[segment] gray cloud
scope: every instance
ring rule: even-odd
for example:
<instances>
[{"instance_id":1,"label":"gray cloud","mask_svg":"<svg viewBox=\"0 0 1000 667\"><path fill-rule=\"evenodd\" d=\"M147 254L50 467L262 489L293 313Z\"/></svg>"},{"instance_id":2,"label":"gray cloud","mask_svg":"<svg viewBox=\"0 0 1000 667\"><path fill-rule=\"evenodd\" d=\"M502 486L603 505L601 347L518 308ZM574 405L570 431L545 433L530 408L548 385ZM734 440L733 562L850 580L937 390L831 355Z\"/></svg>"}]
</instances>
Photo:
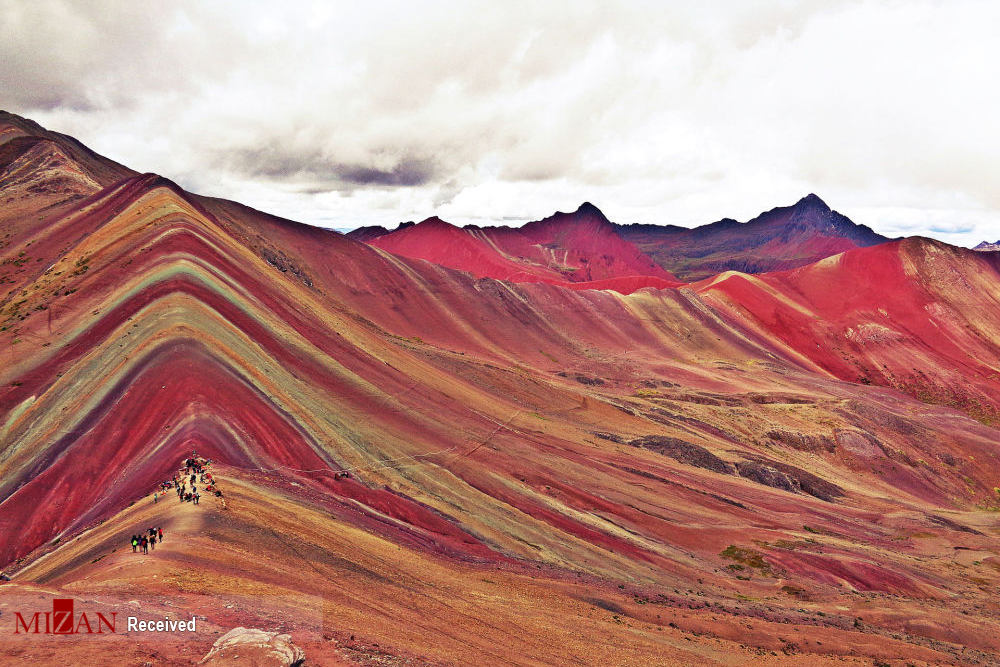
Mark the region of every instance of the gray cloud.
<instances>
[{"instance_id":1,"label":"gray cloud","mask_svg":"<svg viewBox=\"0 0 1000 667\"><path fill-rule=\"evenodd\" d=\"M278 143L266 147L232 150L217 155L219 168L250 177L285 183L300 184L299 192L314 194L334 190L352 190L357 187L415 187L432 183L437 175L434 158L408 155L391 155L389 150L370 162L343 163L316 150L290 150Z\"/></svg>"},{"instance_id":2,"label":"gray cloud","mask_svg":"<svg viewBox=\"0 0 1000 667\"><path fill-rule=\"evenodd\" d=\"M0 84L4 106L68 134L137 169L157 171L208 194L233 198L287 217L334 226L385 224L437 214L460 223L536 218L592 200L618 221L694 225L728 216L744 220L815 190L834 207L884 233L922 233L969 245L1000 236L1000 196L992 175L1000 172L1000 97L990 84L1000 45L990 32L1000 21L1000 6L980 2L806 1L675 3L650 2L374 3L364 7L289 0L280 7L233 1L146 4L0 0Z\"/></svg>"},{"instance_id":3,"label":"gray cloud","mask_svg":"<svg viewBox=\"0 0 1000 667\"><path fill-rule=\"evenodd\" d=\"M386 170L369 167L356 166L350 167L341 167L339 173L345 181L362 185L416 186L430 183L434 174L434 166L432 160L418 159L404 159L390 169Z\"/></svg>"}]
</instances>

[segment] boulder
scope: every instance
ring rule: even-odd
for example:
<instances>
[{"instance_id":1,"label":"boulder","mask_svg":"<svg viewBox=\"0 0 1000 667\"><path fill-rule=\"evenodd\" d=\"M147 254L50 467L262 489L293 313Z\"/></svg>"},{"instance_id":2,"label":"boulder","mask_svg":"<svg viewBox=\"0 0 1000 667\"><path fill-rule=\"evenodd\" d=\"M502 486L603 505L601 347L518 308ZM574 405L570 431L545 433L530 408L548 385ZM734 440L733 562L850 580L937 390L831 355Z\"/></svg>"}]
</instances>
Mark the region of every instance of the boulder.
<instances>
[{"instance_id":1,"label":"boulder","mask_svg":"<svg viewBox=\"0 0 1000 667\"><path fill-rule=\"evenodd\" d=\"M294 667L302 664L305 658L304 651L292 643L290 635L249 628L237 627L220 637L206 656L199 664L214 667Z\"/></svg>"}]
</instances>

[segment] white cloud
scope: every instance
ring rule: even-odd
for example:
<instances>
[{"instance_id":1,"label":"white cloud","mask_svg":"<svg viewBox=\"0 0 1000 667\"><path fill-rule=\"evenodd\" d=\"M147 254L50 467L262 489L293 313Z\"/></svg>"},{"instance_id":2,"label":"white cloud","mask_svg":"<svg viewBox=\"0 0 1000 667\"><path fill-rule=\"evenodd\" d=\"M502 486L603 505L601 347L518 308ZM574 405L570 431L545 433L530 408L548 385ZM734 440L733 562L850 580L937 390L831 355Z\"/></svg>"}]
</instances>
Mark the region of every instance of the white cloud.
<instances>
[{"instance_id":1,"label":"white cloud","mask_svg":"<svg viewBox=\"0 0 1000 667\"><path fill-rule=\"evenodd\" d=\"M1000 169L1000 97L992 84L1000 46L991 33L1000 22L1000 5L969 1L770 2L650 3L399 3L346 4L288 1L280 6L239 2L184 2L150 5L0 0L0 85L8 108L79 139L134 168L162 173L194 191L232 198L290 218L338 227L416 219L435 214L460 222L538 218L590 199L617 221L694 225L730 216L743 220L814 190L837 209L886 234L919 233L966 245L1000 237L1000 196L992 181Z\"/></svg>"}]
</instances>

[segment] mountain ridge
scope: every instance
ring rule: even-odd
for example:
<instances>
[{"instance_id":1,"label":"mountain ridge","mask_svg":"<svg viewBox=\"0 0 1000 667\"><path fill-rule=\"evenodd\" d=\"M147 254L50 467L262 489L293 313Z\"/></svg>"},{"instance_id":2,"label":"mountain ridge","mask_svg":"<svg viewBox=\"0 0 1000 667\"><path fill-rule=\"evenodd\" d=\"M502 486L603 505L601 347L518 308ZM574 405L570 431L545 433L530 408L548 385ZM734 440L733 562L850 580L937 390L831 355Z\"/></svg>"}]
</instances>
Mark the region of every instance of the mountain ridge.
<instances>
[{"instance_id":1,"label":"mountain ridge","mask_svg":"<svg viewBox=\"0 0 1000 667\"><path fill-rule=\"evenodd\" d=\"M358 239L364 236L371 245L396 254L470 272L476 276L523 282L544 282L563 285L601 282L606 285L631 286L634 282L619 280L626 278L650 278L662 286L679 284L670 273L655 265L633 245L621 239L605 216L591 204L584 204L572 213L557 213L547 218L527 224L520 228L467 226L460 228L433 216L409 227L402 225L391 233L371 237L371 229L347 236Z\"/></svg>"},{"instance_id":2,"label":"mountain ridge","mask_svg":"<svg viewBox=\"0 0 1000 667\"><path fill-rule=\"evenodd\" d=\"M792 205L773 208L744 223L728 218L694 228L640 223L624 225L611 222L596 206L586 201L571 213L560 212L519 227L466 225L462 230L487 242L491 248L480 248L475 252L480 266L468 256L458 258L433 247L434 241L414 242L414 237L405 233L413 225L405 223L391 231L383 227L366 227L350 232L348 236L403 255L470 271L477 275L518 281L533 280L542 275L549 281L560 279L539 267L553 268L552 257L544 258L544 249L581 251L580 261L592 262L594 257L607 257L602 278L644 275L680 282L696 281L731 269L755 274L796 268L852 248L876 245L891 240L831 209L817 195L810 193ZM568 282L594 281L594 273L570 275L565 269L579 270L583 265L572 262L556 271ZM568 238L571 249L561 245ZM511 261L522 264L516 268L510 265Z\"/></svg>"}]
</instances>

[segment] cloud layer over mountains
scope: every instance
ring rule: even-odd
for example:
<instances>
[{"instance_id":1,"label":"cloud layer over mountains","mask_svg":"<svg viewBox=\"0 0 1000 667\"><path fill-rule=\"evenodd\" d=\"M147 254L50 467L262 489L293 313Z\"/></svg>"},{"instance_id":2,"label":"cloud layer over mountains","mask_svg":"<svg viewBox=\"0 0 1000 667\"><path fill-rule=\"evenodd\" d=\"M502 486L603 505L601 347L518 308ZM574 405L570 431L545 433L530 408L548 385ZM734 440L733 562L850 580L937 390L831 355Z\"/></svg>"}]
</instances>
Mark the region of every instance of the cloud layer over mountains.
<instances>
[{"instance_id":1,"label":"cloud layer over mountains","mask_svg":"<svg viewBox=\"0 0 1000 667\"><path fill-rule=\"evenodd\" d=\"M384 224L436 214L455 223L534 219L593 200L615 221L694 225L729 216L742 219L816 191L843 213L889 236L922 234L965 245L1000 236L1000 199L991 176L1000 171L1000 121L992 69L1000 59L1000 46L991 33L1000 19L1000 6L974 2L833 2L711 3L696 9L680 3L379 3L335 9L323 3L287 2L279 15L272 6L230 2L164 4L0 1L0 80L4 107L79 138L99 151L140 170L155 170L196 191L236 199L288 217L332 227Z\"/></svg>"}]
</instances>

